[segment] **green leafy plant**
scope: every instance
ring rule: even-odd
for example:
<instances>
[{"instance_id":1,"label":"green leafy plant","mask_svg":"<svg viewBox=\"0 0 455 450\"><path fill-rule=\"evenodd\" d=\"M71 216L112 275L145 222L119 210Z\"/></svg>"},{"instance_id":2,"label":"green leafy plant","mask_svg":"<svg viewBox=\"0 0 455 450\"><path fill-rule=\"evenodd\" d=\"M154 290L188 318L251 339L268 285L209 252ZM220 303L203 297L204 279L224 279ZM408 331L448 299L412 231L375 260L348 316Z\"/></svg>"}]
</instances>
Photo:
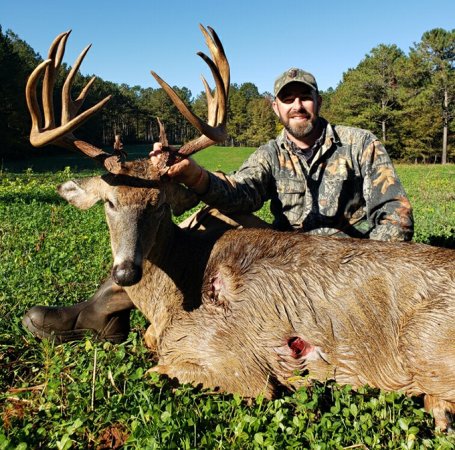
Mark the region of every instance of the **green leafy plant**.
<instances>
[{"instance_id":1,"label":"green leafy plant","mask_svg":"<svg viewBox=\"0 0 455 450\"><path fill-rule=\"evenodd\" d=\"M20 320L27 309L35 304L72 304L91 295L108 272L112 261L103 208L99 206L82 212L66 204L55 192L55 186L68 178L87 175L92 172L74 174L67 169L56 174L27 172L22 174L3 173L0 178L0 360L0 449L84 449L91 448L184 449L207 448L246 449L338 449L345 448L374 449L449 449L455 446L455 437L435 432L431 416L424 412L421 400L367 388L354 391L348 386L314 383L292 394L270 401L259 398L251 402L234 395L213 394L190 386L176 384L147 371L154 364L153 356L144 346L141 337L147 323L138 311L133 314L133 330L124 344L96 343L89 340L57 346L47 341L38 342L23 330ZM455 166L397 166L398 171L413 204L416 221L416 241L453 246L455 223ZM215 156L205 164L215 169L221 160ZM271 218L266 205L258 214L267 221Z\"/></svg>"}]
</instances>

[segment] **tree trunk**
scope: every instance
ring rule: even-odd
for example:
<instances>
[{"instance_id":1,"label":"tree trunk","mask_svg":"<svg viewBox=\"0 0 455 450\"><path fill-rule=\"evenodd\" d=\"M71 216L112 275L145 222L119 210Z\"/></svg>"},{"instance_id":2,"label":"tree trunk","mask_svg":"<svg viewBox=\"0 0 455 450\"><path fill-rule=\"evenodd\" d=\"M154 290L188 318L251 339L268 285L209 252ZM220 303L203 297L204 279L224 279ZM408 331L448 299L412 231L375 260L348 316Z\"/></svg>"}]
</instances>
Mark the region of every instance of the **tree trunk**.
<instances>
[{"instance_id":1,"label":"tree trunk","mask_svg":"<svg viewBox=\"0 0 455 450\"><path fill-rule=\"evenodd\" d=\"M382 141L385 146L386 138L386 120L384 117L381 121L382 133ZM385 114L386 104L385 100L383 99L382 98L382 103L381 107L382 107L383 114Z\"/></svg>"},{"instance_id":2,"label":"tree trunk","mask_svg":"<svg viewBox=\"0 0 455 450\"><path fill-rule=\"evenodd\" d=\"M447 86L444 90L444 94L443 127L443 132L442 153L441 163L446 165L447 161L447 152L448 130L448 122L449 122L448 118L449 114L448 95L448 91Z\"/></svg>"}]
</instances>

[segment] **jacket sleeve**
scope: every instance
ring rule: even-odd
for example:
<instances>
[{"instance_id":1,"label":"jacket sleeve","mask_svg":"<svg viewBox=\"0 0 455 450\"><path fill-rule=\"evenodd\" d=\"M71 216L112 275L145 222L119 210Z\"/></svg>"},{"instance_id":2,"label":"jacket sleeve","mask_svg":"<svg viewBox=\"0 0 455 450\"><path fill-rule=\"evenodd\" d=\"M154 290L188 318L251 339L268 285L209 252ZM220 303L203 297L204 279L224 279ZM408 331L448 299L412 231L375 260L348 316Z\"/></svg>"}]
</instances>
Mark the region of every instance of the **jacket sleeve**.
<instances>
[{"instance_id":1,"label":"jacket sleeve","mask_svg":"<svg viewBox=\"0 0 455 450\"><path fill-rule=\"evenodd\" d=\"M209 172L209 187L207 192L199 198L210 206L218 208L221 211L227 213L251 213L261 208L264 203L270 196L271 183L273 183L272 168L269 152L261 146L243 163L239 170L229 175L227 175L222 172Z\"/></svg>"},{"instance_id":2,"label":"jacket sleeve","mask_svg":"<svg viewBox=\"0 0 455 450\"><path fill-rule=\"evenodd\" d=\"M384 146L374 137L366 146L361 156L361 169L364 180L363 187L367 216L371 229L369 237L374 240L403 241L412 240L414 228L412 209L404 189L396 173L391 160Z\"/></svg>"}]
</instances>

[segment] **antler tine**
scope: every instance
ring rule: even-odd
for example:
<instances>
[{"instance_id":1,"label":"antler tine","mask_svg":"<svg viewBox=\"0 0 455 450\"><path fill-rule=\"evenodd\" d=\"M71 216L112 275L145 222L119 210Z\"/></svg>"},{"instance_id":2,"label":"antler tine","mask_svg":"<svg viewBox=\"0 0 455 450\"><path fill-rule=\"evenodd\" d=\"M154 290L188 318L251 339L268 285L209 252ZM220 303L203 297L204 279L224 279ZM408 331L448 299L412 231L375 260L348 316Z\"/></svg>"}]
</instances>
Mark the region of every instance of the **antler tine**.
<instances>
[{"instance_id":1,"label":"antler tine","mask_svg":"<svg viewBox=\"0 0 455 450\"><path fill-rule=\"evenodd\" d=\"M216 93L215 91L215 95L212 95L210 86L209 85L204 77L202 76L201 78L204 85L204 86L208 108L207 121L208 124L215 124L217 121L217 116L218 108L216 107L217 101Z\"/></svg>"},{"instance_id":2,"label":"antler tine","mask_svg":"<svg viewBox=\"0 0 455 450\"><path fill-rule=\"evenodd\" d=\"M219 70L219 72L224 83L224 90L226 94L226 98L228 96L230 85L230 69L228 61L224 51L224 48L219 38L214 29L209 26L207 27L210 32L210 34L206 31L202 25L200 25L200 28L203 33L208 47L211 53L211 55L215 63Z\"/></svg>"},{"instance_id":3,"label":"antler tine","mask_svg":"<svg viewBox=\"0 0 455 450\"><path fill-rule=\"evenodd\" d=\"M210 87L203 76L202 78L206 92L208 103L208 115L209 119L208 124L212 126L220 125L224 123L225 113L227 106L227 99L223 80L216 64L202 52L198 52L198 54L207 64L210 68L216 84L216 88L214 92L214 96L212 98ZM211 117L213 121L209 121Z\"/></svg>"},{"instance_id":4,"label":"antler tine","mask_svg":"<svg viewBox=\"0 0 455 450\"><path fill-rule=\"evenodd\" d=\"M207 129L207 125L196 115L190 110L171 87L158 75L154 71L150 71L156 80L165 91L171 99L180 112L192 125L200 131L206 134L210 134L210 130Z\"/></svg>"},{"instance_id":5,"label":"antler tine","mask_svg":"<svg viewBox=\"0 0 455 450\"><path fill-rule=\"evenodd\" d=\"M226 132L225 125L226 121L227 97L230 82L229 77L229 65L220 40L212 28L208 27L210 33L200 24L200 28L205 38L206 43L212 56L213 60L201 52L196 53L207 63L217 86L213 96L210 88L203 76L202 79L206 92L208 108L208 120L205 122L192 112L185 104L171 87L154 72L151 72L154 77L162 88L164 89L180 112L194 127L200 131L203 135L183 145L178 152L181 155L190 155L217 142L221 142L226 139Z\"/></svg>"},{"instance_id":6,"label":"antler tine","mask_svg":"<svg viewBox=\"0 0 455 450\"><path fill-rule=\"evenodd\" d=\"M210 89L204 79L203 80L206 92L209 112L209 124L221 124L226 122L226 113L227 109L226 105L230 84L230 71L224 49L220 40L214 29L208 26L209 34L202 25L199 26L205 38L206 43L210 51L212 58L215 62L215 64L219 77L214 75L216 82L220 76L223 83L223 90L217 86L214 98L211 94ZM222 92L224 97L219 98L215 97ZM205 55L199 53L199 56L204 57ZM214 122L210 122L211 118Z\"/></svg>"},{"instance_id":7,"label":"antler tine","mask_svg":"<svg viewBox=\"0 0 455 450\"><path fill-rule=\"evenodd\" d=\"M159 140L163 147L169 147L168 141L165 130L164 126L158 116L157 119L159 126Z\"/></svg>"},{"instance_id":8,"label":"antler tine","mask_svg":"<svg viewBox=\"0 0 455 450\"><path fill-rule=\"evenodd\" d=\"M36 135L40 133L41 129L42 119L42 115L39 106L37 98L37 94L36 90L38 81L41 75L52 62L52 60L48 59L45 60L36 67L29 77L27 81L26 88L26 102L28 107L32 122L31 134L31 138ZM31 144L35 146L34 142Z\"/></svg>"},{"instance_id":9,"label":"antler tine","mask_svg":"<svg viewBox=\"0 0 455 450\"><path fill-rule=\"evenodd\" d=\"M91 43L80 53L69 73L65 81L62 91L62 116L61 118L62 124L68 123L75 114L77 114L85 99L89 89L93 83L96 77L93 77L86 85L81 92L76 101L71 100L71 90L74 79L87 53L91 47Z\"/></svg>"},{"instance_id":10,"label":"antler tine","mask_svg":"<svg viewBox=\"0 0 455 450\"><path fill-rule=\"evenodd\" d=\"M43 82L42 95L44 118L44 129L54 128L55 124L53 102L53 90L56 78L56 74L61 64L65 49L67 40L71 30L58 35L51 44L48 54L48 59L53 62L47 66Z\"/></svg>"}]
</instances>

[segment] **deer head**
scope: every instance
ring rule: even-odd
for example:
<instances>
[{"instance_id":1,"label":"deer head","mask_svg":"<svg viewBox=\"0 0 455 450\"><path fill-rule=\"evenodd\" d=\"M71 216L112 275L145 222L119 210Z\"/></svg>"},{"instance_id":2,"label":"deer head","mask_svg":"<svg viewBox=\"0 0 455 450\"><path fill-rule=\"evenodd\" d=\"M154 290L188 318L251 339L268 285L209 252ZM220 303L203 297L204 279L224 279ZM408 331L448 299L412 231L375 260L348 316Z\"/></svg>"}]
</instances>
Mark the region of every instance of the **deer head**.
<instances>
[{"instance_id":1,"label":"deer head","mask_svg":"<svg viewBox=\"0 0 455 450\"><path fill-rule=\"evenodd\" d=\"M73 132L109 101L110 95L82 113L79 111L95 78L89 81L75 100L70 96L74 78L90 46L86 47L80 54L66 78L62 91L62 107L60 125L56 125L52 99L56 76L61 63L70 31L60 34L50 46L48 58L38 65L29 77L26 88L26 98L32 121L30 141L36 148L51 144L79 151L102 164L108 173L101 176L69 181L59 186L58 193L77 208L87 209L100 200L104 202L107 221L109 225L114 262L112 276L118 284L126 286L137 283L142 277L142 261L153 250L158 251L163 245L160 236L166 233L165 228L171 226L171 210L177 215L198 203L196 196L182 186L168 179L166 172L172 164L226 138L226 113L229 84L229 65L220 40L213 29L200 26L213 59L200 52L198 54L210 67L216 86L213 95L207 81L203 78L208 104L208 121L204 121L192 113L171 87L154 72L152 74L185 118L200 132L201 136L185 144L178 151L168 146L164 128L160 122L160 139L163 144L164 151L157 160L144 159L128 162L116 153L110 154L75 137ZM43 73L42 94L42 113L37 97L37 84Z\"/></svg>"}]
</instances>

